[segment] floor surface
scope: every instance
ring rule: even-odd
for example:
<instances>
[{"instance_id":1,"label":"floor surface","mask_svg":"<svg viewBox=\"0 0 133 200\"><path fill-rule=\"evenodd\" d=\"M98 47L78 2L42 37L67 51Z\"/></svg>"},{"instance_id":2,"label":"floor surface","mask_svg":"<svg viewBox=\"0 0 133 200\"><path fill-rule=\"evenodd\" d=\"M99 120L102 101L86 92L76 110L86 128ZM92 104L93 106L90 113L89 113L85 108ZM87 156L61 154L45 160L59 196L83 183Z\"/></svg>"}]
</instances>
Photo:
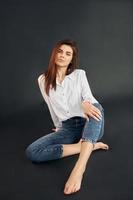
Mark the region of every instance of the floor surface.
<instances>
[{"instance_id":1,"label":"floor surface","mask_svg":"<svg viewBox=\"0 0 133 200\"><path fill-rule=\"evenodd\" d=\"M63 192L64 185L78 157L78 155L68 157L58 160L40 164L33 164L25 157L25 148L32 142L38 138L50 132L53 127L48 110L44 110L45 105L40 105L36 108L11 116L4 120L2 120L0 146L0 180L1 184L0 191L0 200L7 200L62 200L66 199L73 200L133 200L133 161L132 157L133 137L133 98L124 98L110 101L110 103L104 101L103 105L105 110L105 134L103 138L103 141L109 144L110 148L107 152L102 150L96 151L92 154L87 167L82 184L81 190L77 193L72 195L64 195Z\"/></svg>"}]
</instances>

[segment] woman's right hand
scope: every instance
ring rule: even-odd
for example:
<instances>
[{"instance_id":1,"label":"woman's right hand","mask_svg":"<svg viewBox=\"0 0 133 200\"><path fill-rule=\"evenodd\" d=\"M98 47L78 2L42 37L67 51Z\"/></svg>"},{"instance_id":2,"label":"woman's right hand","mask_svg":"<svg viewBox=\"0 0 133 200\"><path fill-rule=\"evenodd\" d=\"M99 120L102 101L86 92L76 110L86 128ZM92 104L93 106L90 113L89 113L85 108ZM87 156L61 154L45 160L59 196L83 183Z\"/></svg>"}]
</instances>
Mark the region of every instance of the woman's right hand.
<instances>
[{"instance_id":1,"label":"woman's right hand","mask_svg":"<svg viewBox=\"0 0 133 200\"><path fill-rule=\"evenodd\" d=\"M60 128L53 128L52 131L57 132L59 129Z\"/></svg>"}]
</instances>

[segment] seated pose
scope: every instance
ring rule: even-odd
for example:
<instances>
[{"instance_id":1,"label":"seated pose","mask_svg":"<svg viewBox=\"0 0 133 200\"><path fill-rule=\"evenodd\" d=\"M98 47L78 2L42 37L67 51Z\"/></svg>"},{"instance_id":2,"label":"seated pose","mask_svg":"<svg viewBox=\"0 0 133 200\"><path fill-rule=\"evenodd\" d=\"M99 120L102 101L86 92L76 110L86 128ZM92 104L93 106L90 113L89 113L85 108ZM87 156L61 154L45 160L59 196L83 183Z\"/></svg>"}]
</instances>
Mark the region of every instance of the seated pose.
<instances>
[{"instance_id":1,"label":"seated pose","mask_svg":"<svg viewBox=\"0 0 133 200\"><path fill-rule=\"evenodd\" d=\"M78 65L78 51L76 43L71 40L67 39L58 42L53 49L49 63L48 69L42 74L38 78L38 83L43 97L49 109L55 128L52 132L40 138L28 146L26 150L26 154L29 159L34 162L38 163L61 158L75 154L79 154L78 159L67 181L64 188L64 193L69 194L77 192L81 187L82 178L85 171L87 162L92 152L93 151L99 149L109 149L108 145L98 141L102 138L104 131L104 112L103 108L100 103L96 100L92 94L86 75L85 71L81 69L77 69Z\"/></svg>"}]
</instances>

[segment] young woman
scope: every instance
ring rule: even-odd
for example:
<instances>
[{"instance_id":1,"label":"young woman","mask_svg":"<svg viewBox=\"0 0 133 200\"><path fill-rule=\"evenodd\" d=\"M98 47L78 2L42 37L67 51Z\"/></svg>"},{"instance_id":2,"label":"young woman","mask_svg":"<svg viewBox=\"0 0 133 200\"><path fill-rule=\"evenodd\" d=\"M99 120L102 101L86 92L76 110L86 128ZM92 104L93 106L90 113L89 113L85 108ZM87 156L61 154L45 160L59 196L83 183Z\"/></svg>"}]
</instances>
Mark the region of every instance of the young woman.
<instances>
[{"instance_id":1,"label":"young woman","mask_svg":"<svg viewBox=\"0 0 133 200\"><path fill-rule=\"evenodd\" d=\"M62 40L57 43L53 49L50 60L48 68L45 73L41 74L38 78L38 82L42 95L48 106L55 128L53 132L42 137L28 146L26 150L26 154L29 159L34 162L43 162L51 160L58 159L75 154L79 154L79 157L65 185L64 190L64 194L70 194L76 192L80 189L83 175L85 171L87 162L92 152L93 151L99 149L108 149L108 145L101 142L96 142L102 138L104 131L104 111L102 107L92 94L90 87L88 83L85 71L81 69L77 69L78 63L78 50L76 45L74 41L70 40Z\"/></svg>"}]
</instances>

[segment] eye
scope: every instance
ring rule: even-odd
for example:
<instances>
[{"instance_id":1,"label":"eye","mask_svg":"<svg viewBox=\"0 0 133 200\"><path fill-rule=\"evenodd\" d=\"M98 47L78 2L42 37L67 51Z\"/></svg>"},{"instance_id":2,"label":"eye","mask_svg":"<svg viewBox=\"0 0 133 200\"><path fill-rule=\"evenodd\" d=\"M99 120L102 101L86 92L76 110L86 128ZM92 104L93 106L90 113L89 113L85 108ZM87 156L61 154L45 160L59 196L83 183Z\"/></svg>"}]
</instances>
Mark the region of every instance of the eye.
<instances>
[{"instance_id":1,"label":"eye","mask_svg":"<svg viewBox=\"0 0 133 200\"><path fill-rule=\"evenodd\" d=\"M63 51L61 49L57 49L58 54L59 53Z\"/></svg>"},{"instance_id":2,"label":"eye","mask_svg":"<svg viewBox=\"0 0 133 200\"><path fill-rule=\"evenodd\" d=\"M71 56L71 53L67 52L66 54L67 56Z\"/></svg>"}]
</instances>

